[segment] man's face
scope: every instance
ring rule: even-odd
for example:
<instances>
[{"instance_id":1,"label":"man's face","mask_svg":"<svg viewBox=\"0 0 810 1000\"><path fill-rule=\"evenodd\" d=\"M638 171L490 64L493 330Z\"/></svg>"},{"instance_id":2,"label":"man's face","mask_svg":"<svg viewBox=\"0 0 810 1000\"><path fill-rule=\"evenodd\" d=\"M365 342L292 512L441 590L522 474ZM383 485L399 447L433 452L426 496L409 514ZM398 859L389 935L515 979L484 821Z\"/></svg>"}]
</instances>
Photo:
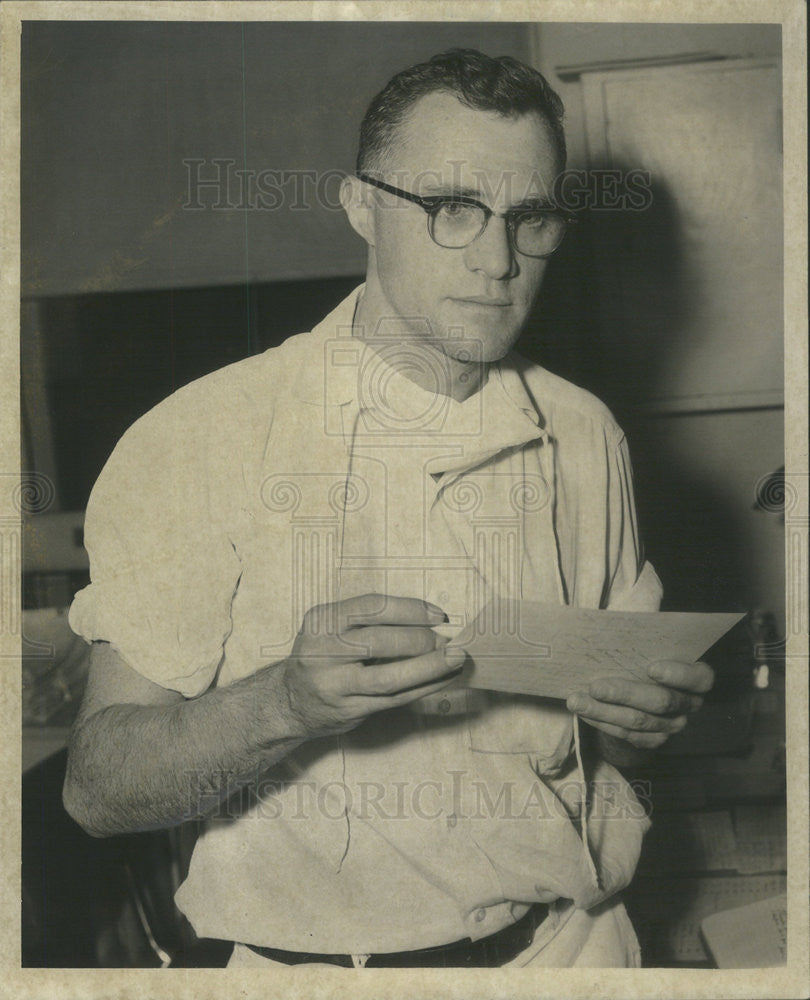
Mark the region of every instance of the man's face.
<instances>
[{"instance_id":1,"label":"man's face","mask_svg":"<svg viewBox=\"0 0 810 1000\"><path fill-rule=\"evenodd\" d=\"M438 338L442 352L453 358L489 362L502 358L517 340L540 286L547 261L518 254L510 244L505 219L491 217L485 231L464 249L449 249L437 245L429 236L425 210L392 194L374 189L374 236L369 277L377 282L392 317L414 319L407 329L414 338ZM496 113L468 108L447 92L421 97L398 133L383 178L395 187L421 195L456 194L470 195L497 212L550 198L559 157L549 126L535 114L506 119Z\"/></svg>"}]
</instances>

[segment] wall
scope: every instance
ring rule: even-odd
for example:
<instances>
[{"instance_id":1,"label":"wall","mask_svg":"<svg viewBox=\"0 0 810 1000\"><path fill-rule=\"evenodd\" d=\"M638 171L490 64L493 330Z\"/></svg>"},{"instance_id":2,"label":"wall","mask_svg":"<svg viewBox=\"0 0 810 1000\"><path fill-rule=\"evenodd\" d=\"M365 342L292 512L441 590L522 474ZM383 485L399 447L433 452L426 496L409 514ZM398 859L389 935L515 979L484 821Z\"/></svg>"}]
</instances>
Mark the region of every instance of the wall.
<instances>
[{"instance_id":1,"label":"wall","mask_svg":"<svg viewBox=\"0 0 810 1000\"><path fill-rule=\"evenodd\" d=\"M563 100L566 110L566 132L569 150L569 166L584 166L587 161L581 88L576 80L563 81L558 73L559 68L606 62L647 59L688 54L709 53L730 57L759 57L779 55L781 51L781 25L757 24L631 24L547 23L540 26L534 32L534 63L547 78Z\"/></svg>"},{"instance_id":2,"label":"wall","mask_svg":"<svg viewBox=\"0 0 810 1000\"><path fill-rule=\"evenodd\" d=\"M781 627L785 609L783 533L777 515L753 510L758 483L783 463L783 410L779 408L643 416L627 397L627 386L606 385L601 379L604 345L598 342L598 306L588 300L593 270L588 262L576 269L562 260L558 274L550 269L546 295L565 294L568 307L550 301L550 317L538 321L537 352L550 358L550 364L595 390L619 410L634 454L641 519L649 553L664 581L668 608L749 609L760 606L774 612ZM646 25L542 24L535 33L534 62L564 99L570 167L588 166L582 88L576 79L561 79L560 68L624 60L645 59L700 52L732 56L770 56L780 54L779 25ZM568 346L553 343L555 321ZM667 295L660 298L661 320L666 321ZM740 252L732 242L728 254Z\"/></svg>"},{"instance_id":3,"label":"wall","mask_svg":"<svg viewBox=\"0 0 810 1000\"><path fill-rule=\"evenodd\" d=\"M369 101L396 71L450 47L465 46L527 58L529 37L526 25L465 23L193 22L27 22L22 35L22 273L24 294L32 296L248 283L356 274L365 271L365 244L349 227L336 199L340 172L353 170L360 119ZM243 177L252 177L248 197Z\"/></svg>"}]
</instances>

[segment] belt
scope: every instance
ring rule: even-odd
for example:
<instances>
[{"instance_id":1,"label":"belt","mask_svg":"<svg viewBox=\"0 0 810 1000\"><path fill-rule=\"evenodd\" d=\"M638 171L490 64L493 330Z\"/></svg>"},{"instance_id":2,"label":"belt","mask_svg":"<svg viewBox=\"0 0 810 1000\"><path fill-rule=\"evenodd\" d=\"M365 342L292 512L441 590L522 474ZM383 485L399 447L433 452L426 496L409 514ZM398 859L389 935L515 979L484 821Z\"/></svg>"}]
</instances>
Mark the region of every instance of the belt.
<instances>
[{"instance_id":1,"label":"belt","mask_svg":"<svg viewBox=\"0 0 810 1000\"><path fill-rule=\"evenodd\" d=\"M390 968L401 967L498 967L509 961L530 945L536 929L548 914L548 905L535 903L524 916L514 923L491 935L474 941L468 938L445 945L411 951L373 954L367 960L366 967ZM267 947L246 945L254 952L273 961L289 965L324 963L349 968L355 967L350 954L320 954L305 952L293 952Z\"/></svg>"}]
</instances>

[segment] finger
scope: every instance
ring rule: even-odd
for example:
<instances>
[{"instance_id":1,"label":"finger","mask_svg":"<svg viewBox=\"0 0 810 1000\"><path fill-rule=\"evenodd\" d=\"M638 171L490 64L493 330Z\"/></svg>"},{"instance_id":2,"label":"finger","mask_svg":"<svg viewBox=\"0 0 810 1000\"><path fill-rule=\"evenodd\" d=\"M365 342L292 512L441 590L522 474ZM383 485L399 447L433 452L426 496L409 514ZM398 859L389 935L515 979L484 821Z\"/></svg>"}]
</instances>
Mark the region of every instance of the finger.
<instances>
[{"instance_id":1,"label":"finger","mask_svg":"<svg viewBox=\"0 0 810 1000\"><path fill-rule=\"evenodd\" d=\"M657 661L648 668L648 675L658 683L685 691L700 694L708 692L714 684L714 670L703 662L688 663L673 661Z\"/></svg>"},{"instance_id":2,"label":"finger","mask_svg":"<svg viewBox=\"0 0 810 1000\"><path fill-rule=\"evenodd\" d=\"M657 684L650 684L619 677L604 677L592 682L586 692L596 700L641 710L652 714L674 716L695 711L703 704L700 697Z\"/></svg>"},{"instance_id":3,"label":"finger","mask_svg":"<svg viewBox=\"0 0 810 1000\"><path fill-rule=\"evenodd\" d=\"M566 704L569 710L582 717L591 724L604 723L620 728L627 732L656 732L670 734L680 731L686 724L686 717L682 715L674 717L652 714L636 708L599 701L586 694L580 693L569 697Z\"/></svg>"},{"instance_id":4,"label":"finger","mask_svg":"<svg viewBox=\"0 0 810 1000\"><path fill-rule=\"evenodd\" d=\"M446 644L448 640L438 635L426 626L391 626L370 626L352 629L340 636L342 646L355 650L355 659L406 659L422 655Z\"/></svg>"},{"instance_id":5,"label":"finger","mask_svg":"<svg viewBox=\"0 0 810 1000\"><path fill-rule=\"evenodd\" d=\"M362 717L379 712L404 706L432 694L440 692L455 682L459 670L455 670L438 680L424 685L420 685L391 695L364 696L360 695L354 696L352 702L355 712Z\"/></svg>"},{"instance_id":6,"label":"finger","mask_svg":"<svg viewBox=\"0 0 810 1000\"><path fill-rule=\"evenodd\" d=\"M587 719L589 724L611 736L615 737L641 749L654 749L664 744L669 737L669 733L655 732L636 732L608 723Z\"/></svg>"},{"instance_id":7,"label":"finger","mask_svg":"<svg viewBox=\"0 0 810 1000\"><path fill-rule=\"evenodd\" d=\"M333 631L342 631L353 627L377 624L424 625L429 626L444 623L447 619L443 611L434 604L414 598L406 598L374 593L352 597L332 604L319 605L309 611L305 618L315 631L323 631L325 626Z\"/></svg>"},{"instance_id":8,"label":"finger","mask_svg":"<svg viewBox=\"0 0 810 1000\"><path fill-rule=\"evenodd\" d=\"M397 694L376 699L375 701L387 703L382 707L389 708L395 708L407 704L443 690L455 682L459 672L457 668L437 681L408 689Z\"/></svg>"},{"instance_id":9,"label":"finger","mask_svg":"<svg viewBox=\"0 0 810 1000\"><path fill-rule=\"evenodd\" d=\"M466 651L457 647L447 651L441 649L416 657L391 663L371 666L359 664L351 665L350 683L349 692L358 695L389 696L444 679L452 671L457 671L466 660Z\"/></svg>"},{"instance_id":10,"label":"finger","mask_svg":"<svg viewBox=\"0 0 810 1000\"><path fill-rule=\"evenodd\" d=\"M340 605L347 628L369 625L405 625L430 626L445 623L448 618L441 608L429 602L414 598L397 597L379 594L367 594L341 601Z\"/></svg>"}]
</instances>

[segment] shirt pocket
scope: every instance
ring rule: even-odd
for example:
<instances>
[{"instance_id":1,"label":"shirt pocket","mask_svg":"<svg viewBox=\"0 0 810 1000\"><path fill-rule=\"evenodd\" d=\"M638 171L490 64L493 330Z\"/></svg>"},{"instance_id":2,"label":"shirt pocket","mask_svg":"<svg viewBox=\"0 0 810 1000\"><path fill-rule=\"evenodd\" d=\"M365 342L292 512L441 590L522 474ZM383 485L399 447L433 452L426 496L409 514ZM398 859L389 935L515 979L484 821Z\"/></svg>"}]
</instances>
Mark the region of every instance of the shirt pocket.
<instances>
[{"instance_id":1,"label":"shirt pocket","mask_svg":"<svg viewBox=\"0 0 810 1000\"><path fill-rule=\"evenodd\" d=\"M561 702L536 697L470 689L467 693L467 727L469 746L473 752L495 754L528 754L535 758L533 762L538 774L553 774L559 771L570 756L573 742L573 729L572 716Z\"/></svg>"}]
</instances>

